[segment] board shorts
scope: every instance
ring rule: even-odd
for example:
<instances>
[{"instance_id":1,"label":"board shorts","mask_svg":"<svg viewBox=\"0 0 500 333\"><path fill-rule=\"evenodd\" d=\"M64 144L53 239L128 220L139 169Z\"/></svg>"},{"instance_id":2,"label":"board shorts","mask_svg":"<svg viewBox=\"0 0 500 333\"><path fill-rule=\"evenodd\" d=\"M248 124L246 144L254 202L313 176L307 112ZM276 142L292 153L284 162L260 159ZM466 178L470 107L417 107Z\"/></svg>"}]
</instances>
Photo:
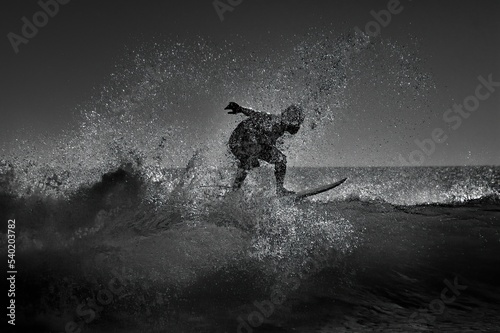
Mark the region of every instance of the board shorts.
<instances>
[{"instance_id":1,"label":"board shorts","mask_svg":"<svg viewBox=\"0 0 500 333\"><path fill-rule=\"evenodd\" d=\"M253 143L240 143L236 144L230 144L230 150L239 161L238 167L245 170L249 170L260 166L259 159L269 163L274 164L286 162L286 156L279 150L273 146L259 144Z\"/></svg>"}]
</instances>

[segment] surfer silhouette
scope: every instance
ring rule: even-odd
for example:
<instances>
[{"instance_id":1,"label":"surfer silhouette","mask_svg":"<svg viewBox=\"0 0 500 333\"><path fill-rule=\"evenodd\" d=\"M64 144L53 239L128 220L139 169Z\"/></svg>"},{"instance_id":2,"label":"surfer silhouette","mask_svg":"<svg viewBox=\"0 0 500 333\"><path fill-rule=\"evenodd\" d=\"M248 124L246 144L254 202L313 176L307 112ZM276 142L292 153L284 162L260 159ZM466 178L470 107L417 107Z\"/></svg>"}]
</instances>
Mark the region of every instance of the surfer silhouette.
<instances>
[{"instance_id":1,"label":"surfer silhouette","mask_svg":"<svg viewBox=\"0 0 500 333\"><path fill-rule=\"evenodd\" d=\"M227 114L244 114L248 118L239 123L235 130L232 133L229 140L229 147L234 156L239 160L237 173L233 186L233 190L239 189L242 185L247 175L249 170L260 166L259 159L275 165L276 189L277 195L281 196L295 193L284 188L284 181L286 173L287 162L286 157L276 146L277 140L287 132L293 135L299 131L300 127L304 120L304 116L302 108L296 105L292 105L287 108L279 115L274 115L239 106L236 102L231 102L224 110L232 110Z\"/></svg>"}]
</instances>

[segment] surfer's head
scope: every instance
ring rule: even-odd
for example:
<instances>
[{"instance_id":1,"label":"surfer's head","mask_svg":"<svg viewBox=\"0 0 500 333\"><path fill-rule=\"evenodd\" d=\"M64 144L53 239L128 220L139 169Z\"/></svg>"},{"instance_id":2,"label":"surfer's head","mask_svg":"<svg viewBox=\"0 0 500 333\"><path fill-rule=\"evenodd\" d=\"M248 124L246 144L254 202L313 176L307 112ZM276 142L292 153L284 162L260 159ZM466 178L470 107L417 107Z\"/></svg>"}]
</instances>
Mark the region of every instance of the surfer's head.
<instances>
[{"instance_id":1,"label":"surfer's head","mask_svg":"<svg viewBox=\"0 0 500 333\"><path fill-rule=\"evenodd\" d=\"M299 105L292 104L283 111L281 115L282 121L286 126L286 131L292 134L297 133L300 128L300 126L303 122L305 117L303 110Z\"/></svg>"}]
</instances>

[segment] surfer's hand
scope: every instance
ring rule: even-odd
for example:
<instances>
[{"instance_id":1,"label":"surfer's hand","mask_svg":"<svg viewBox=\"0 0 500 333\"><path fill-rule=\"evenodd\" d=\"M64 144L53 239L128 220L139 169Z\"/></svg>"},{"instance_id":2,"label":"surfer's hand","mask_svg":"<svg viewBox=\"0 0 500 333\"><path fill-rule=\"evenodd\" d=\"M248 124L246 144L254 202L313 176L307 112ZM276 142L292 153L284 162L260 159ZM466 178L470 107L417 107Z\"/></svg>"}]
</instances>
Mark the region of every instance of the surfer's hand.
<instances>
[{"instance_id":1,"label":"surfer's hand","mask_svg":"<svg viewBox=\"0 0 500 333\"><path fill-rule=\"evenodd\" d=\"M230 102L226 108L225 106L225 110L232 110L227 114L236 114L241 113L241 108L238 104L234 102Z\"/></svg>"}]
</instances>

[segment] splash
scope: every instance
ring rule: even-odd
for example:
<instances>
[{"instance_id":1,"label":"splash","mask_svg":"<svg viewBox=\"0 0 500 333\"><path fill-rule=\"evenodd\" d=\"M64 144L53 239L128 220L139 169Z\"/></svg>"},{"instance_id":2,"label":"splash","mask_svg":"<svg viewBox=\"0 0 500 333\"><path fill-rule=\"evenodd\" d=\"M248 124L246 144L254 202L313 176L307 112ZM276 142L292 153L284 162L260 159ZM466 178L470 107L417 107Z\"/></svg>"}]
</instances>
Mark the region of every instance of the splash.
<instances>
[{"instance_id":1,"label":"splash","mask_svg":"<svg viewBox=\"0 0 500 333\"><path fill-rule=\"evenodd\" d=\"M224 117L222 107L231 99L256 109L276 113L293 103L300 103L306 111L306 123L296 136L285 138L280 144L292 165L325 163L321 157L333 150L336 138L332 131L339 121L349 119L351 125L360 126L362 113L352 113L352 108L358 108L360 90L369 87L382 91L389 89L392 93L381 99L387 108L411 106L414 112L432 87L431 78L422 71L422 62L416 54L416 47L380 39L372 40L364 35L346 34L334 36L333 32L311 31L302 36L293 36L272 54L253 50L244 42L240 45L228 43L222 45L200 38L187 42L166 43L150 42L123 55L109 81L101 86L92 99L77 109L75 119L76 127L67 130L55 137L44 135L33 140L19 140L13 143L9 154L3 157L5 161L2 174L9 174L15 178L8 191L20 196L37 193L54 196L68 196L81 188L98 182L103 174L126 166L145 179L150 189L146 201L165 202L166 194L178 187L178 180L172 179L169 168L184 166L195 153L199 162L196 168L209 170L234 168L234 161L227 151L226 142L237 118ZM221 181L225 184L230 177L226 174L207 182ZM392 120L404 126L403 115Z\"/></svg>"}]
</instances>

